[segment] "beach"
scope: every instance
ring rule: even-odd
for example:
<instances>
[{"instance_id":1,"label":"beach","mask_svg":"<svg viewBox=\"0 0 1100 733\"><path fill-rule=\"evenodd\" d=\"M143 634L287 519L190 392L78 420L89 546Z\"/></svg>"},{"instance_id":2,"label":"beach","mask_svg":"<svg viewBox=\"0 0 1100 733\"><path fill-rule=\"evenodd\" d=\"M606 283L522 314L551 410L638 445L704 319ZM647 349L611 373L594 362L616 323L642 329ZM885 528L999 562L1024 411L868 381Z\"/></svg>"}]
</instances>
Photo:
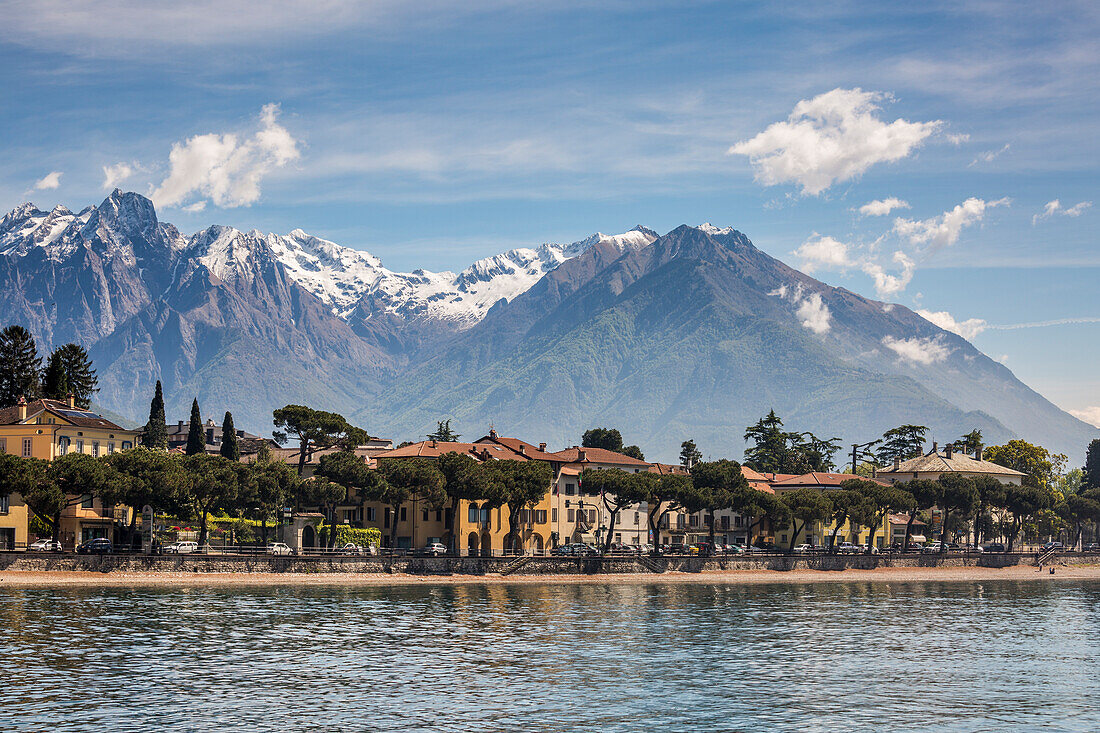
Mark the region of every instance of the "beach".
<instances>
[{"instance_id":1,"label":"beach","mask_svg":"<svg viewBox=\"0 0 1100 733\"><path fill-rule=\"evenodd\" d=\"M1064 580L1100 580L1100 565L1055 565L1053 576L1045 566L1041 571L1032 566L1014 566L1005 568L955 567L848 569L840 571L800 570L785 571L761 570L709 571L692 573L674 572L647 574L475 575L425 575L369 573L204 573L170 572L17 571L0 571L0 588L48 587L175 586L317 586L324 585L369 586L495 584L524 585L693 583L744 584L795 583L896 582L941 581L945 582L1012 581L1050 582Z\"/></svg>"}]
</instances>

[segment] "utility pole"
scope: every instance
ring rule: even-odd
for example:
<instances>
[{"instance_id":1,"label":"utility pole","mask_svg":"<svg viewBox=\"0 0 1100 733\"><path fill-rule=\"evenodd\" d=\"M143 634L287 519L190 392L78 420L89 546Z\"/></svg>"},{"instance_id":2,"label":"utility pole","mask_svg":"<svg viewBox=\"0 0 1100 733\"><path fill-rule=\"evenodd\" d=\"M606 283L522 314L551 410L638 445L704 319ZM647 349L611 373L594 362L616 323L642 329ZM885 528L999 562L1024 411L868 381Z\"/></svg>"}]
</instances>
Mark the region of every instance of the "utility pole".
<instances>
[{"instance_id":1,"label":"utility pole","mask_svg":"<svg viewBox=\"0 0 1100 733\"><path fill-rule=\"evenodd\" d=\"M863 444L852 444L852 450L851 454L852 464L852 474L856 474L859 457L870 457L873 455L866 449L880 441L876 439Z\"/></svg>"}]
</instances>

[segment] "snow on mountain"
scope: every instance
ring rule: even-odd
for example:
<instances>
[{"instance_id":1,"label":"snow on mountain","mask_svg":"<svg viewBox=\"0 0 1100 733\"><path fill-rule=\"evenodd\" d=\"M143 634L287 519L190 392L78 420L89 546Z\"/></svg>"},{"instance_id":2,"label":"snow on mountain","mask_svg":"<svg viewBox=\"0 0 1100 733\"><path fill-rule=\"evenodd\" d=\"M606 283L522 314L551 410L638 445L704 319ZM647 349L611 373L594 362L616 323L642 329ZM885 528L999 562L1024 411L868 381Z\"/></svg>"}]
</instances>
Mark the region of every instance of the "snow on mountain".
<instances>
[{"instance_id":1,"label":"snow on mountain","mask_svg":"<svg viewBox=\"0 0 1100 733\"><path fill-rule=\"evenodd\" d=\"M72 246L67 243L72 237L62 237L67 231L80 229L88 220L95 207L88 207L78 214L74 214L61 204L48 212L41 211L31 203L25 203L0 219L0 254L22 256L28 254L36 247L44 249L51 260L60 261L72 251Z\"/></svg>"}]
</instances>

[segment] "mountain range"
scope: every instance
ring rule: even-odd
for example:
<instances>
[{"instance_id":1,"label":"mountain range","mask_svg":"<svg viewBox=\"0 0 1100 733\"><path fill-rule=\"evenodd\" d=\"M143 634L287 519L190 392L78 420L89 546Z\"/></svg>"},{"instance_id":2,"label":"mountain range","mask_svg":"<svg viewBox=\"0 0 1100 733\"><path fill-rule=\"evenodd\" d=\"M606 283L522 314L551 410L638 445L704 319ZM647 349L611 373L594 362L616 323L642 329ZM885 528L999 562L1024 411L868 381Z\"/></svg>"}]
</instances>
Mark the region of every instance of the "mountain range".
<instances>
[{"instance_id":1,"label":"mountain range","mask_svg":"<svg viewBox=\"0 0 1100 733\"><path fill-rule=\"evenodd\" d=\"M87 345L101 377L97 405L139 423L144 421L154 381L162 380L169 416L185 417L194 396L214 418L231 409L239 427L268 433L272 408L293 402L341 412L372 432L399 439L420 437L446 417L462 430L485 432L489 427L556 445L574 445L586 427L612 425L656 458L672 459L684 438L693 437L709 455L741 456L743 428L774 407L790 427L849 442L866 442L899 423L922 423L941 439L953 439L977 426L990 443L1020 436L1077 457L1098 431L1057 408L959 336L938 327L901 305L878 302L822 283L768 256L735 229L684 225L662 236L642 226L617 235L596 234L575 242L516 249L477 261L460 272L389 271L378 257L294 230L284 236L215 225L189 236L159 220L152 203L140 194L115 191L100 204L75 214L60 206L47 213L25 203L0 220L0 317L29 327L43 347L73 341Z\"/></svg>"}]
</instances>

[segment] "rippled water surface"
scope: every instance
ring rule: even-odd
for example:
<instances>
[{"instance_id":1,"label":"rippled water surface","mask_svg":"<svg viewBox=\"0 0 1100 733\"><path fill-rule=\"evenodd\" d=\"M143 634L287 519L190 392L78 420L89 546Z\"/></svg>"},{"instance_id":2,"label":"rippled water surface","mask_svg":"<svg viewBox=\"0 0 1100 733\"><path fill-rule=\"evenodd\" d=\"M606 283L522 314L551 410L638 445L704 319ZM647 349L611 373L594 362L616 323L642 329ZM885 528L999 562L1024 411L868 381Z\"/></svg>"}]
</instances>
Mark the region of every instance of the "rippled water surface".
<instances>
[{"instance_id":1,"label":"rippled water surface","mask_svg":"<svg viewBox=\"0 0 1100 733\"><path fill-rule=\"evenodd\" d=\"M747 586L714 584L482 585L401 587L1 589L0 730L55 731L389 731L394 730L683 731L963 731L1100 730L1100 582L834 583Z\"/></svg>"}]
</instances>

